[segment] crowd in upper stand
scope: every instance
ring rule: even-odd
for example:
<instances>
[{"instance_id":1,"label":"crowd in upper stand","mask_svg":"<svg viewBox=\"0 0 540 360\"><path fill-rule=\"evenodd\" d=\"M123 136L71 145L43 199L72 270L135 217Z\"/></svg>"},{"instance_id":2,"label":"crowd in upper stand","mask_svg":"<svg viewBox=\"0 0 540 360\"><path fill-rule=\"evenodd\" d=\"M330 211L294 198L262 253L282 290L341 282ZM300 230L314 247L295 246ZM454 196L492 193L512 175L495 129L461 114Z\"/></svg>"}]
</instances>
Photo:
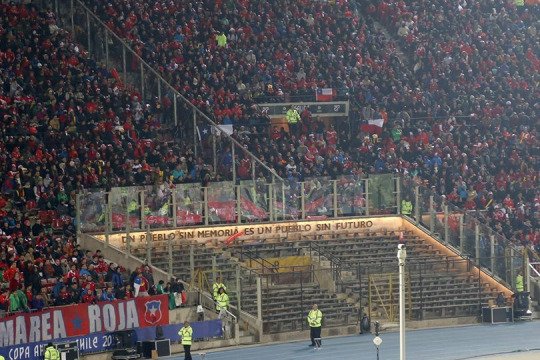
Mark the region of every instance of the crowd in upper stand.
<instances>
[{"instance_id":1,"label":"crowd in upper stand","mask_svg":"<svg viewBox=\"0 0 540 360\"><path fill-rule=\"evenodd\" d=\"M516 7L512 1L482 1L478 3L439 1L405 3L401 1L376 1L358 6L352 1L252 2L236 0L184 2L176 1L149 3L135 0L100 2L86 0L114 31L123 36L152 65L159 69L185 97L221 123L234 123L236 130L235 136L282 176L302 179L311 176L384 172L400 172L419 177L452 202L468 210L488 210L483 215L496 230L517 241L539 243L538 218L540 203L538 184L538 138L537 134L539 49L538 36L538 6ZM317 87L345 88L354 104L360 104L359 120L384 118L386 130L381 137L366 136L354 121L351 127L339 125L335 132L305 112L300 134L288 134L278 129L250 128L250 120L243 111L255 100L265 96L285 100L299 94L313 94ZM401 56L392 42L371 19L376 19L387 28L405 54ZM248 159L240 170L249 170Z\"/></svg>"},{"instance_id":2,"label":"crowd in upper stand","mask_svg":"<svg viewBox=\"0 0 540 360\"><path fill-rule=\"evenodd\" d=\"M540 67L538 40L538 7L516 8L511 2L495 1L472 4L430 0L426 3L378 0L358 7L354 2L282 1L252 2L236 0L147 2L136 0L100 2L86 0L93 10L115 31L126 39L143 58L160 71L186 98L221 124L234 124L234 137L283 177L302 180L311 176L400 172L427 183L452 202L469 210L486 210L483 215L493 228L516 241L538 244L540 196L538 188L538 71ZM220 180L232 162L231 151L225 140L218 141L219 163L217 170L208 165L208 157L195 157L188 145L165 141L160 116L172 107L168 98L143 101L137 92L126 88L115 72L88 58L86 53L59 24L53 11L38 12L34 7L0 4L0 49L1 183L0 266L5 284L12 290L30 291L33 299L41 292L33 273L59 260L61 265L77 259L73 221L74 191L83 188ZM299 94L310 100L317 87L343 90L356 107L353 121L329 125L306 111L301 114L302 123L296 135L271 126L254 105L256 101L285 101ZM359 130L363 120L384 118L384 131L379 137ZM245 157L237 165L239 178L250 178L250 161ZM29 274L15 284L9 270L13 264ZM374 20L378 20L390 32L390 39Z\"/></svg>"}]
</instances>

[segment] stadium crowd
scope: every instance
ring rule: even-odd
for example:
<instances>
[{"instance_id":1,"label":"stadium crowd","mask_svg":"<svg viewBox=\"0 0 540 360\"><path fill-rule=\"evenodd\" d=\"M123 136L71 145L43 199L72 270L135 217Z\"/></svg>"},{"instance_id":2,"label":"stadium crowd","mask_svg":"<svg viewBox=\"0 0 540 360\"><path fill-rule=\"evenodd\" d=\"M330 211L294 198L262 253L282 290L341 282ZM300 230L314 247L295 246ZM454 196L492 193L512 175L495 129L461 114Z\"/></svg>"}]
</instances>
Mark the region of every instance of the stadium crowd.
<instances>
[{"instance_id":1,"label":"stadium crowd","mask_svg":"<svg viewBox=\"0 0 540 360\"><path fill-rule=\"evenodd\" d=\"M275 1L252 3L247 1L146 3L137 0L100 2L86 0L108 25L137 49L142 57L165 74L183 95L221 123L234 123L235 135L254 153L285 177L301 180L311 176L389 172L406 173L426 182L450 201L468 210L485 210L480 213L497 231L518 242L538 244L540 237L538 222L540 195L538 188L538 137L535 123L538 113L538 26L538 7L517 8L512 1L485 1L474 4L430 1L427 5L416 1L409 5L399 1L375 1L362 9L388 27L412 61L410 69L401 59L392 40L387 38L370 19L359 15L354 1L298 2ZM381 138L339 125L329 130L308 112L302 113L301 134L290 134L279 129L260 129L251 125L244 111L253 99L272 98L286 101L290 96L312 94L317 87L346 88L353 102L362 105L357 114L361 121L384 118L385 128ZM249 159L239 169L241 177L249 177Z\"/></svg>"},{"instance_id":2,"label":"stadium crowd","mask_svg":"<svg viewBox=\"0 0 540 360\"><path fill-rule=\"evenodd\" d=\"M285 178L302 180L311 176L395 172L407 174L429 184L450 201L469 210L485 210L486 220L498 231L517 242L539 244L538 136L535 122L538 116L538 8L517 9L507 3L480 2L474 5L430 2L431 11L425 11L425 4L382 1L366 5L365 13L378 17L391 31L407 54L403 55L370 17L362 17L353 2L343 0L335 2L287 1L250 2L241 0L180 2L146 2L137 0L100 2L85 1L116 32L126 39L141 56L165 75L186 98L222 124L234 124L234 137ZM74 191L84 188L219 180L220 174L191 152L188 144L165 143L161 120L164 113L171 111L169 98L142 101L140 94L122 84L117 73L92 60L59 24L53 11L38 12L33 6L0 4L0 47L1 183L0 268L4 282L0 304L10 310L11 297L19 310L31 303L35 306L72 302L77 296L63 294L81 293L92 283L103 284L91 293L99 298L122 288L100 289L116 275L101 259L78 249L73 225ZM343 124L328 126L305 110L301 115L302 127L294 134L270 126L254 104L257 99L286 100L295 95L313 96L316 88L346 89L353 104L360 104L351 127ZM363 121L384 118L384 132L375 134L359 130ZM234 160L224 141L220 141L222 170ZM249 178L250 161L246 158L238 163L239 178ZM129 288L115 297L129 296ZM410 67L405 57L413 59Z\"/></svg>"},{"instance_id":3,"label":"stadium crowd","mask_svg":"<svg viewBox=\"0 0 540 360\"><path fill-rule=\"evenodd\" d=\"M149 183L160 174L141 159L158 135L159 125L153 108L145 106L140 102L137 94L124 88L108 70L88 59L83 49L73 42L69 34L57 25L55 14L51 11L39 12L35 7L12 4L0 4L0 147L1 185L0 210L0 310L14 311L84 301L89 302L112 297L123 298L130 295L129 282L125 288L118 279L117 270L104 262L101 254L93 255L78 248L74 221L74 191L83 188Z\"/></svg>"},{"instance_id":4,"label":"stadium crowd","mask_svg":"<svg viewBox=\"0 0 540 360\"><path fill-rule=\"evenodd\" d=\"M457 118L458 124L450 117L446 123L432 124L431 138L435 140L435 147L424 161L428 163L428 171L421 175L451 201L469 210L487 210L486 218L491 226L513 240L538 245L540 238L539 226L540 202L538 155L539 144L538 133L539 90L538 85L540 65L538 38L540 27L538 6L517 6L515 1L483 1L472 3L442 1L412 2L408 5L400 1L376 0L366 10L391 28L403 49L408 51L413 59L414 76L421 81L424 91L421 101L431 107L447 109ZM459 124L460 115L464 120Z\"/></svg>"}]
</instances>

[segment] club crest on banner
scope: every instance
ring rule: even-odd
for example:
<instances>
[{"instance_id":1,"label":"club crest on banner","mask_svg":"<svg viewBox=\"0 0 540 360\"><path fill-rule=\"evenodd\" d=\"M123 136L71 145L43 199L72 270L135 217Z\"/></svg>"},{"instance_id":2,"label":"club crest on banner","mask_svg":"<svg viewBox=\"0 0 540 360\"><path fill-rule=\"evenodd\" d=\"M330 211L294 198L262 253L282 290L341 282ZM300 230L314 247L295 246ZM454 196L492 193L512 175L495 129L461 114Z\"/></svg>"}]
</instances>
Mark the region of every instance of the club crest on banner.
<instances>
[{"instance_id":1,"label":"club crest on banner","mask_svg":"<svg viewBox=\"0 0 540 360\"><path fill-rule=\"evenodd\" d=\"M151 301L146 301L145 306L146 310L144 314L144 318L147 323L153 325L157 323L161 320L162 316L161 307L161 300L153 300Z\"/></svg>"}]
</instances>

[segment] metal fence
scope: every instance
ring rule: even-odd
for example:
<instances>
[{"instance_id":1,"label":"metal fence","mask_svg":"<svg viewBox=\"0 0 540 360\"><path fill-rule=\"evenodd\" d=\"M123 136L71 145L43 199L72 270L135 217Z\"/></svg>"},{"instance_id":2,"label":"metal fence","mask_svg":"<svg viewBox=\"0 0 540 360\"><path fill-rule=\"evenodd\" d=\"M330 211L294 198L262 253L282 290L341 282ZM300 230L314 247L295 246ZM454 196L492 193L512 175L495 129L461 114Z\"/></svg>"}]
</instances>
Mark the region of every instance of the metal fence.
<instances>
[{"instance_id":1,"label":"metal fence","mask_svg":"<svg viewBox=\"0 0 540 360\"><path fill-rule=\"evenodd\" d=\"M102 190L86 190L77 195L77 223L81 232L100 233L122 232L137 230L174 228L183 226L264 222L269 221L305 220L380 214L397 214L399 193L398 178L389 177L389 181L381 182L373 182L373 178L364 179L351 176L344 176L334 180L324 178L307 179L303 182L290 181L271 183L260 181L242 181L238 186L233 182L223 182L211 183L206 187L202 187L198 184L178 184L172 189L166 184L149 186L114 188L107 192ZM385 200L370 201L374 198L371 193L387 193Z\"/></svg>"},{"instance_id":2,"label":"metal fence","mask_svg":"<svg viewBox=\"0 0 540 360\"><path fill-rule=\"evenodd\" d=\"M525 275L527 266L525 253L522 247L511 242L503 236L483 223L476 212L465 211L447 202L445 198L435 193L433 189L418 184L408 177L403 177L402 184L402 198L413 202L413 210L411 217L416 224L422 227L436 239L476 265L480 266L491 275L514 290L517 272L522 271Z\"/></svg>"},{"instance_id":3,"label":"metal fence","mask_svg":"<svg viewBox=\"0 0 540 360\"><path fill-rule=\"evenodd\" d=\"M473 259L466 259L457 256L434 260L426 259L406 263L406 280L407 294L406 305L407 315L410 319L421 320L445 317L478 316L482 307L497 296L496 288L490 285L483 277L481 270L476 265ZM353 289L358 294L359 302L371 317L384 317L392 321L397 320L399 295L397 265L386 262L372 263L368 266L358 265L354 271L356 279L343 283L345 288ZM521 268L521 256L495 256L478 259L482 263L493 263L502 265L499 274L505 274L505 281L510 282Z\"/></svg>"}]
</instances>

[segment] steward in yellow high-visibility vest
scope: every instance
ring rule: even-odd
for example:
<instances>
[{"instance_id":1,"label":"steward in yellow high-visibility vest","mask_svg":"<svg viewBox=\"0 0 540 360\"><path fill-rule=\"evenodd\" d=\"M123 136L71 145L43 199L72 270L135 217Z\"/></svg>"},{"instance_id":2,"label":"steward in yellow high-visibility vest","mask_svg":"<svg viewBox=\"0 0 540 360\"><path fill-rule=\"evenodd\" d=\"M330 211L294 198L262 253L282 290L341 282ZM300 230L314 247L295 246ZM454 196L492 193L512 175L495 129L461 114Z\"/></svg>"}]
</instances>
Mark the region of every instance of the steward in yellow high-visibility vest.
<instances>
[{"instance_id":1,"label":"steward in yellow high-visibility vest","mask_svg":"<svg viewBox=\"0 0 540 360\"><path fill-rule=\"evenodd\" d=\"M222 288L226 291L227 287L223 284L221 276L219 276L216 281L213 285L213 294L214 300L215 300L219 292L219 289Z\"/></svg>"},{"instance_id":2,"label":"steward in yellow high-visibility vest","mask_svg":"<svg viewBox=\"0 0 540 360\"><path fill-rule=\"evenodd\" d=\"M222 48L227 46L227 39L226 35L222 32L216 37L217 45L217 46Z\"/></svg>"},{"instance_id":3,"label":"steward in yellow high-visibility vest","mask_svg":"<svg viewBox=\"0 0 540 360\"><path fill-rule=\"evenodd\" d=\"M518 293L524 291L524 281L523 276L521 270L516 277L516 283L515 288L516 286L516 290Z\"/></svg>"},{"instance_id":4,"label":"steward in yellow high-visibility vest","mask_svg":"<svg viewBox=\"0 0 540 360\"><path fill-rule=\"evenodd\" d=\"M298 124L301 119L299 112L295 108L291 106L291 107L286 113L286 119L289 127L290 133L297 136L298 134Z\"/></svg>"},{"instance_id":5,"label":"steward in yellow high-visibility vest","mask_svg":"<svg viewBox=\"0 0 540 360\"><path fill-rule=\"evenodd\" d=\"M60 354L58 350L54 347L52 343L48 343L44 353L44 359L47 360L60 360Z\"/></svg>"},{"instance_id":6,"label":"steward in yellow high-visibility vest","mask_svg":"<svg viewBox=\"0 0 540 360\"><path fill-rule=\"evenodd\" d=\"M412 214L413 207L412 202L404 199L401 203L401 214L409 216Z\"/></svg>"},{"instance_id":7,"label":"steward in yellow high-visibility vest","mask_svg":"<svg viewBox=\"0 0 540 360\"><path fill-rule=\"evenodd\" d=\"M190 352L190 348L192 344L193 330L190 325L189 321L185 321L183 327L179 330L178 334L181 338L181 344L183 345L185 354L185 360L192 360L191 354Z\"/></svg>"},{"instance_id":8,"label":"steward in yellow high-visibility vest","mask_svg":"<svg viewBox=\"0 0 540 360\"><path fill-rule=\"evenodd\" d=\"M321 311L318 308L317 304L313 304L312 310L309 313L307 317L308 324L310 327L310 334L311 342L310 346L316 346L314 345L320 346L322 342L321 341L321 331L323 315ZM316 343L317 340L317 345Z\"/></svg>"},{"instance_id":9,"label":"steward in yellow high-visibility vest","mask_svg":"<svg viewBox=\"0 0 540 360\"><path fill-rule=\"evenodd\" d=\"M224 317L226 313L229 303L229 297L223 288L220 288L217 296L215 300L216 302L216 309L219 313L219 317L220 319Z\"/></svg>"}]
</instances>

